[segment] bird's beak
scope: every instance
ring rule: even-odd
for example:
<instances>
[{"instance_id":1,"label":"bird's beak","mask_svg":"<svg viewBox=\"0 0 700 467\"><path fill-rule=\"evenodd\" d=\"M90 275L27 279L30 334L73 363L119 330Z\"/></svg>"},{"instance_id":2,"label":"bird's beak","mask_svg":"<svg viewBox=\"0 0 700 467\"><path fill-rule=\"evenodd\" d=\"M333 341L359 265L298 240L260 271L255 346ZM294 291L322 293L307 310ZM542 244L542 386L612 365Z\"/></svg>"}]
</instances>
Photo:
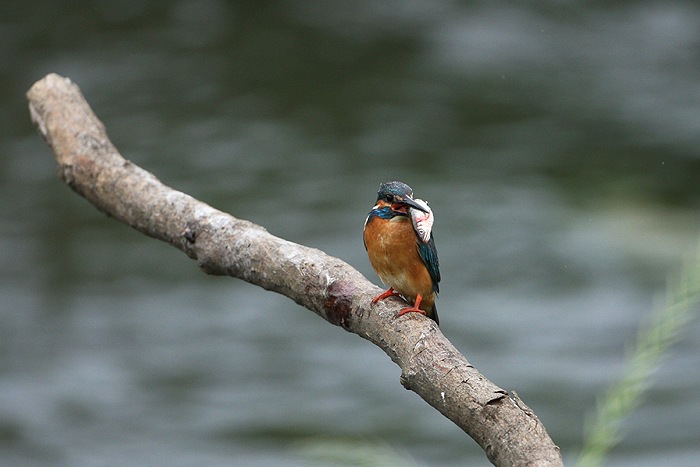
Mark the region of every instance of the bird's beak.
<instances>
[{"instance_id":1,"label":"bird's beak","mask_svg":"<svg viewBox=\"0 0 700 467\"><path fill-rule=\"evenodd\" d=\"M424 212L428 213L429 211L425 208L419 204L415 202L411 197L405 196L401 202L401 203L421 211Z\"/></svg>"}]
</instances>

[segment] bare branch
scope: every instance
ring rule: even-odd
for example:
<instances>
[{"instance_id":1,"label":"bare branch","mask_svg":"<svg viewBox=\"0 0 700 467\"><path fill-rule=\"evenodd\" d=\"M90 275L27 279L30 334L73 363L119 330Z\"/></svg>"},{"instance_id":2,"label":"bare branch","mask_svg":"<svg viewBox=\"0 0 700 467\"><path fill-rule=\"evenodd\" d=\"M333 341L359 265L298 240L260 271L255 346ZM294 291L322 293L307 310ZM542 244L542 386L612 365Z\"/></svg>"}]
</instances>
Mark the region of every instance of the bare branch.
<instances>
[{"instance_id":1,"label":"bare branch","mask_svg":"<svg viewBox=\"0 0 700 467\"><path fill-rule=\"evenodd\" d=\"M492 464L506 466L562 466L561 455L537 417L517 396L497 387L472 367L444 336L432 320L415 313L393 319L402 304L397 298L374 305L369 302L380 290L348 264L319 250L293 243L269 234L263 227L219 211L200 201L164 185L152 174L124 159L109 140L104 126L94 114L77 87L68 79L51 73L33 85L28 94L31 118L55 154L61 178L73 189L102 211L151 237L170 243L195 260L205 273L232 276L285 295L328 321L362 337L380 347L402 370L401 382L469 434L484 450Z\"/></svg>"}]
</instances>

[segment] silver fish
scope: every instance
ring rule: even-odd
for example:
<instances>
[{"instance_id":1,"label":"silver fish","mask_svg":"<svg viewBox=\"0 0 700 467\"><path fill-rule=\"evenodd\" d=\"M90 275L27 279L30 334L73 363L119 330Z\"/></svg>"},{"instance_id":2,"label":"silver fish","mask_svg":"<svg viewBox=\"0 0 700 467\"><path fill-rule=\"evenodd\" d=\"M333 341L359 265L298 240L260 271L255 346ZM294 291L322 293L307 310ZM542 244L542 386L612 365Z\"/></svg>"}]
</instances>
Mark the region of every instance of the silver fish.
<instances>
[{"instance_id":1,"label":"silver fish","mask_svg":"<svg viewBox=\"0 0 700 467\"><path fill-rule=\"evenodd\" d=\"M434 221L434 217L431 209L426 201L419 199L414 199L415 203L428 210L425 212L411 207L409 211L414 228L421 240L426 243L430 240L432 227Z\"/></svg>"}]
</instances>

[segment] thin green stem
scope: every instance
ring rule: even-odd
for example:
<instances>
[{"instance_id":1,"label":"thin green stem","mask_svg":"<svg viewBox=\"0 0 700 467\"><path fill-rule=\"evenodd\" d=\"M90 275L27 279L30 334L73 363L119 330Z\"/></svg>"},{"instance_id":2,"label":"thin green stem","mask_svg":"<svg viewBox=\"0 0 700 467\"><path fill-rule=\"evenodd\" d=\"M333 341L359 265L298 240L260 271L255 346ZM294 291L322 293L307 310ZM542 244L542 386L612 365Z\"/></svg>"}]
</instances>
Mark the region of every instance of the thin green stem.
<instances>
[{"instance_id":1,"label":"thin green stem","mask_svg":"<svg viewBox=\"0 0 700 467\"><path fill-rule=\"evenodd\" d=\"M670 348L682 338L683 330L694 317L698 309L697 305L700 300L700 257L696 255L691 261L686 261L678 280L669 284L665 306L661 307L654 312L648 325L641 328L633 346L626 358L622 377L619 381L611 385L597 405L597 410L587 426L583 449L577 463L577 467L592 467L601 466L610 450L622 440L621 428L624 421L642 402L643 396L652 383L652 375L667 355Z\"/></svg>"}]
</instances>

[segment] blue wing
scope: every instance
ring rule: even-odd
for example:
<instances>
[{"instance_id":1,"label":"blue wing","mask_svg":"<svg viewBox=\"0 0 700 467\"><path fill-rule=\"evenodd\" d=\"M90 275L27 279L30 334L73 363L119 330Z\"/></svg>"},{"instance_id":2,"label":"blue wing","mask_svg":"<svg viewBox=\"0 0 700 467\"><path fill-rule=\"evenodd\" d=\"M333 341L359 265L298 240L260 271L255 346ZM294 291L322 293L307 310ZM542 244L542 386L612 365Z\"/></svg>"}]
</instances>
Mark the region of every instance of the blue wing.
<instances>
[{"instance_id":1,"label":"blue wing","mask_svg":"<svg viewBox=\"0 0 700 467\"><path fill-rule=\"evenodd\" d=\"M430 239L426 244L418 239L418 247L420 256L423 262L426 266L433 282L433 289L436 293L439 292L439 283L441 279L439 268L439 263L437 251L432 233L431 234Z\"/></svg>"}]
</instances>

